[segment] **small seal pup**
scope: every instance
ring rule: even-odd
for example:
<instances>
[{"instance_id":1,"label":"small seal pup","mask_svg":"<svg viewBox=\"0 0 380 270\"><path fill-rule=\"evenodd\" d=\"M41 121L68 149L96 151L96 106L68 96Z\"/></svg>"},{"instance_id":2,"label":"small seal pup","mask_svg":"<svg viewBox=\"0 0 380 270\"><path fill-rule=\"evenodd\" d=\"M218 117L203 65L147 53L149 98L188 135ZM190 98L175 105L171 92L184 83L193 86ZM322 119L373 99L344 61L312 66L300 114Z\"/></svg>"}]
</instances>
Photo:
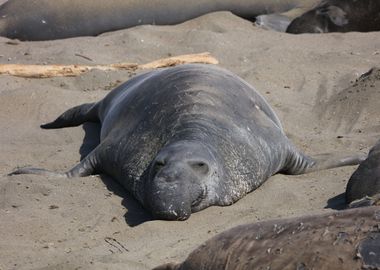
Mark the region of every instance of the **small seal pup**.
<instances>
[{"instance_id":1,"label":"small seal pup","mask_svg":"<svg viewBox=\"0 0 380 270\"><path fill-rule=\"evenodd\" d=\"M179 264L171 263L154 268L154 270L236 270L268 269L275 270L317 269L339 270L344 269L380 269L380 231L379 227L380 221L380 206L367 207L345 210L337 212L279 220L274 220L238 226L221 233L207 241L192 252L185 261Z\"/></svg>"},{"instance_id":2,"label":"small seal pup","mask_svg":"<svg viewBox=\"0 0 380 270\"><path fill-rule=\"evenodd\" d=\"M275 173L300 174L328 168L357 164L365 159L361 154L342 158L336 157L317 159L309 157L297 150L284 133L280 121L270 106L254 88L237 76L221 68L207 65L182 65L175 67L153 71L135 77L113 90L102 100L96 103L85 104L69 109L54 121L40 127L47 129L77 126L87 121L101 122L100 144L74 168L63 174L55 173L40 169L26 168L18 170L12 174L28 173L69 177L86 176L97 173L107 174L119 182L147 209L157 218L171 220L185 220L193 213L212 205L230 205L258 187Z\"/></svg>"},{"instance_id":3,"label":"small seal pup","mask_svg":"<svg viewBox=\"0 0 380 270\"><path fill-rule=\"evenodd\" d=\"M380 31L380 1L376 0L323 0L318 6L295 19L290 23L286 31L286 32L295 34L306 33L317 33L340 32L345 32L356 31L361 32Z\"/></svg>"},{"instance_id":4,"label":"small seal pup","mask_svg":"<svg viewBox=\"0 0 380 270\"><path fill-rule=\"evenodd\" d=\"M380 139L371 149L366 160L361 163L357 169L352 175L349 180L347 185L345 194L346 198L346 202L352 206L358 203L357 200L362 200L366 201L371 200L371 196L375 199L380 196Z\"/></svg>"}]
</instances>

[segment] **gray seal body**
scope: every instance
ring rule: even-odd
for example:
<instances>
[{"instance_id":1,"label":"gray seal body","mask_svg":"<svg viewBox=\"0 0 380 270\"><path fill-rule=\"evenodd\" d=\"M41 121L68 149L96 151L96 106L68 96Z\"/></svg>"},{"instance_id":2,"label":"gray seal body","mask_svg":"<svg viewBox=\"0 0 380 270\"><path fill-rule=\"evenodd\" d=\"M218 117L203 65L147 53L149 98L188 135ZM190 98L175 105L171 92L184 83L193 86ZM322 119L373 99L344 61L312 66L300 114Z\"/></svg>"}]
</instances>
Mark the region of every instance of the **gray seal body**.
<instances>
[{"instance_id":1,"label":"gray seal body","mask_svg":"<svg viewBox=\"0 0 380 270\"><path fill-rule=\"evenodd\" d=\"M28 173L62 175L67 177L84 176L96 173L103 173L111 176L122 184L143 205L152 212L155 217L163 219L186 219L192 213L213 205L230 205L258 187L272 175L278 172L290 174L298 174L333 167L356 164L364 159L361 155L340 159L317 160L306 156L298 151L285 135L279 120L270 106L254 88L235 75L218 67L203 65L183 65L176 67L154 71L137 76L113 90L102 100L96 103L81 105L68 110L54 121L41 127L46 128L58 128L79 125L87 121L99 121L101 125L101 143L79 164L64 174L58 174L39 169L20 169L14 173Z\"/></svg>"},{"instance_id":2,"label":"gray seal body","mask_svg":"<svg viewBox=\"0 0 380 270\"><path fill-rule=\"evenodd\" d=\"M253 20L258 15L281 12L286 12L293 9L307 9L310 2L316 2L316 0L197 0L188 1L168 0L78 0L10 0L0 6L0 35L10 38L16 38L22 40L48 40L82 36L94 36L102 33L145 24L170 25L180 23L211 12L220 11L229 11L240 17ZM277 18L269 24L276 29L285 23ZM286 25L290 22L285 16ZM264 19L263 26L268 25Z\"/></svg>"},{"instance_id":3,"label":"gray seal body","mask_svg":"<svg viewBox=\"0 0 380 270\"><path fill-rule=\"evenodd\" d=\"M289 25L286 32L295 34L306 33L317 33L340 32L349 32L354 31L361 32L380 31L380 1L376 0L324 0L316 7L310 10L299 17L294 19Z\"/></svg>"}]
</instances>

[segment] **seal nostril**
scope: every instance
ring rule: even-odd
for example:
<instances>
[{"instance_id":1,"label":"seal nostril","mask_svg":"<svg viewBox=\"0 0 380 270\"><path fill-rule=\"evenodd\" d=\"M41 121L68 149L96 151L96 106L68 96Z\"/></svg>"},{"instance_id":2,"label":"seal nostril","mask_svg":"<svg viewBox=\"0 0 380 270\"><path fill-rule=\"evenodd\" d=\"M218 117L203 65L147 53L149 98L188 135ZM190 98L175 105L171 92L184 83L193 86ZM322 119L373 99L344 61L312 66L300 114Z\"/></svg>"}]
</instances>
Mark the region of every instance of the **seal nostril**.
<instances>
[{"instance_id":1,"label":"seal nostril","mask_svg":"<svg viewBox=\"0 0 380 270\"><path fill-rule=\"evenodd\" d=\"M206 175L209 171L209 167L205 162L201 161L192 161L190 162L189 163L190 167L195 171L201 174L202 174Z\"/></svg>"},{"instance_id":2,"label":"seal nostril","mask_svg":"<svg viewBox=\"0 0 380 270\"><path fill-rule=\"evenodd\" d=\"M156 174L166 165L165 161L160 159L156 159L154 162L153 169L154 174Z\"/></svg>"},{"instance_id":3,"label":"seal nostril","mask_svg":"<svg viewBox=\"0 0 380 270\"><path fill-rule=\"evenodd\" d=\"M203 162L200 162L196 164L197 167L202 168L206 166L207 165Z\"/></svg>"},{"instance_id":4,"label":"seal nostril","mask_svg":"<svg viewBox=\"0 0 380 270\"><path fill-rule=\"evenodd\" d=\"M155 166L159 167L163 167L165 164L166 163L162 160L156 160L155 165Z\"/></svg>"}]
</instances>

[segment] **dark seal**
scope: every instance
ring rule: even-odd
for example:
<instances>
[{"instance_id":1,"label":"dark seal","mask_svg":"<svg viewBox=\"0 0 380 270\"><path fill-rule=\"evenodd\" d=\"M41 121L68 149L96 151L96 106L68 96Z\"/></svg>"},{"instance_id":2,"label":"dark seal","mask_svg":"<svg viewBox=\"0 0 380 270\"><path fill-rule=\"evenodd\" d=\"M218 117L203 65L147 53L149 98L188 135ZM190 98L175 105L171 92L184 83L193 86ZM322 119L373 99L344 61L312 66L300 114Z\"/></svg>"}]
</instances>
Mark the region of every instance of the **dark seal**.
<instances>
[{"instance_id":1,"label":"dark seal","mask_svg":"<svg viewBox=\"0 0 380 270\"><path fill-rule=\"evenodd\" d=\"M294 9L304 9L317 0L205 0L189 1L167 0L142 1L134 0L28 0L10 0L0 6L0 35L10 38L16 38L20 40L49 40L83 36L94 36L102 33L146 24L161 25L171 25L183 22L211 12L222 11L229 11L245 19L253 20L258 15L271 13L284 12ZM270 25L277 29L279 24L283 24L283 20L275 21ZM265 20L262 25L267 25Z\"/></svg>"},{"instance_id":2,"label":"dark seal","mask_svg":"<svg viewBox=\"0 0 380 270\"><path fill-rule=\"evenodd\" d=\"M380 232L379 228L380 216L380 207L374 206L372 207L356 208L339 212L280 220L275 220L238 226L219 234L207 241L192 252L184 262L179 264L171 263L154 268L154 270L218 270L222 269L229 270L245 270L260 269L283 270L320 269L338 270L345 269L380 269Z\"/></svg>"},{"instance_id":3,"label":"dark seal","mask_svg":"<svg viewBox=\"0 0 380 270\"><path fill-rule=\"evenodd\" d=\"M100 144L74 168L62 175L68 177L86 176L96 173L104 173L119 181L143 206L151 211L156 218L174 220L185 220L193 213L212 205L226 206L233 203L258 187L272 175L278 172L289 174L300 174L327 168L357 164L364 159L361 155L343 158L334 158L317 160L309 157L298 151L285 135L279 120L270 106L254 88L235 75L218 67L203 65L184 65L176 67L154 71L137 76L113 90L100 102L81 105L68 110L51 123L41 126L48 129L76 126L88 121L101 122ZM14 173L57 174L40 169L26 169L19 170Z\"/></svg>"},{"instance_id":4,"label":"dark seal","mask_svg":"<svg viewBox=\"0 0 380 270\"><path fill-rule=\"evenodd\" d=\"M348 182L346 189L346 202L349 204L353 203L354 201L363 199L366 201L372 197L377 198L380 193L380 139L373 148L369 152L367 159L360 164L357 170L353 173Z\"/></svg>"},{"instance_id":5,"label":"dark seal","mask_svg":"<svg viewBox=\"0 0 380 270\"><path fill-rule=\"evenodd\" d=\"M380 0L326 0L321 2L318 6L295 19L291 22L286 31L286 32L295 34L306 33L317 33L340 32L347 32L354 31L361 32L380 31Z\"/></svg>"}]
</instances>

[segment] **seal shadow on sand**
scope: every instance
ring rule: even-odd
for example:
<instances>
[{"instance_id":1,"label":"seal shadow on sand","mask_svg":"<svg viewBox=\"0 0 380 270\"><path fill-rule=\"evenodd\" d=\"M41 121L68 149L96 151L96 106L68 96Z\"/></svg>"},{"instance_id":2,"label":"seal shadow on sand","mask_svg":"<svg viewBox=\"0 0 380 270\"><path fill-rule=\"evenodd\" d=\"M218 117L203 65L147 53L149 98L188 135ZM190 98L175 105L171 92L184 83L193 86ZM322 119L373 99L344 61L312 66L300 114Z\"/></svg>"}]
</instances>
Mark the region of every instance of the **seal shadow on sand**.
<instances>
[{"instance_id":1,"label":"seal shadow on sand","mask_svg":"<svg viewBox=\"0 0 380 270\"><path fill-rule=\"evenodd\" d=\"M141 224L147 221L153 220L153 217L134 199L132 195L115 180L105 174L101 174L100 178L103 182L108 190L118 196L122 198L122 205L127 209L127 213L124 216L126 222L129 226L133 227ZM101 126L99 123L87 122L82 125L82 127L85 133L82 144L79 150L81 160L87 156L100 142L100 132Z\"/></svg>"},{"instance_id":2,"label":"seal shadow on sand","mask_svg":"<svg viewBox=\"0 0 380 270\"><path fill-rule=\"evenodd\" d=\"M327 205L323 208L327 209L342 210L347 208L346 200L345 198L345 194L344 192L342 193L337 195L329 199L328 198Z\"/></svg>"}]
</instances>

